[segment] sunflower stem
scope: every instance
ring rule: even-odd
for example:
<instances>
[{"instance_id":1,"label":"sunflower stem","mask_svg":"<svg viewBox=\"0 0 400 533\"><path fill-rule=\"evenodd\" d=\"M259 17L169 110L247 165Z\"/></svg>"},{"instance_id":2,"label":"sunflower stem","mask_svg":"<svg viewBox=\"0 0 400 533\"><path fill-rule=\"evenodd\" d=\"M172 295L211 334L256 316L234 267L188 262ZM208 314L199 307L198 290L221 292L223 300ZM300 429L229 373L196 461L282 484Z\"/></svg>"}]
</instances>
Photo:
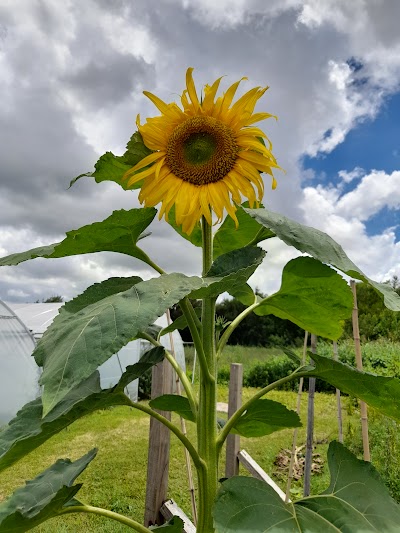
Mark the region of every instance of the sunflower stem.
<instances>
[{"instance_id":1,"label":"sunflower stem","mask_svg":"<svg viewBox=\"0 0 400 533\"><path fill-rule=\"evenodd\" d=\"M217 400L216 377L215 316L215 298L204 298L202 309L202 342L205 358L207 377L205 378L202 367L200 375L199 408L197 425L198 451L200 457L205 464L205 468L198 472L199 496L199 505L197 531L210 533L214 531L212 513L214 502L218 487L218 461L217 438L217 413L216 408ZM203 216L202 221L203 251L203 277L208 273L212 263L212 228Z\"/></svg>"}]
</instances>

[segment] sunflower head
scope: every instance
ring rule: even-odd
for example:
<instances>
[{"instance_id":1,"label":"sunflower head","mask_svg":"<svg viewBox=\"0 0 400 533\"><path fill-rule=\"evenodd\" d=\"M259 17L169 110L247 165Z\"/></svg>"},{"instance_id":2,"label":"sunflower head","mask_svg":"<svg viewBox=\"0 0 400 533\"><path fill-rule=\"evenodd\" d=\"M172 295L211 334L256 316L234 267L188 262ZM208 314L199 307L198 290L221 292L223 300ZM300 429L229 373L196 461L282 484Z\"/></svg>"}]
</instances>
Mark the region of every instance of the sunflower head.
<instances>
[{"instance_id":1,"label":"sunflower head","mask_svg":"<svg viewBox=\"0 0 400 533\"><path fill-rule=\"evenodd\" d=\"M151 93L143 92L160 110L161 115L148 119L142 126L138 117L137 124L145 145L153 151L125 174L129 186L143 179L139 199L147 208L162 203L159 216L168 219L168 213L174 205L176 222L189 235L202 216L212 225L212 212L216 214L218 222L223 219L224 209L237 222L235 204L240 204L243 197L247 198L251 207L258 204L263 197L264 187L261 173L268 173L272 178L272 188L277 187L272 168L280 168L271 152L272 145L262 130L252 125L257 122L274 116L268 113L254 113L255 104L268 88L254 87L232 104L237 89L241 80L233 84L222 96L216 97L221 78L217 79L211 86L206 85L200 101L192 77L193 68L188 68L186 75L186 87L181 98L182 108L175 103L167 104ZM267 140L267 147L263 139Z\"/></svg>"}]
</instances>

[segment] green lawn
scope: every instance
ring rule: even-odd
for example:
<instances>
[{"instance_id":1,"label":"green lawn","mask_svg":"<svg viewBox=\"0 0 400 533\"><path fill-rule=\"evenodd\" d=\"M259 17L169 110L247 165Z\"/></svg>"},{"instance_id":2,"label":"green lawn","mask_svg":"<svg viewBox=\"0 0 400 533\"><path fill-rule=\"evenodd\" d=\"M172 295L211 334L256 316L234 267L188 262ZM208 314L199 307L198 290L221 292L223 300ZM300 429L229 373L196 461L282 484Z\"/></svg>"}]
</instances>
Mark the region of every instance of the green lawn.
<instances>
[{"instance_id":1,"label":"green lawn","mask_svg":"<svg viewBox=\"0 0 400 533\"><path fill-rule=\"evenodd\" d=\"M0 499L4 498L16 488L52 464L57 458L64 457L76 459L95 446L99 449L97 457L77 481L84 484L77 497L88 504L104 507L129 516L139 521L143 520L149 420L147 416L134 409L119 407L96 413L76 422L11 468L0 474ZM88 532L121 532L129 529L109 520L87 515L72 515L50 521L34 530L39 532L58 533L83 531ZM274 470L273 461L281 448L291 448L292 430L285 430L267 437L248 439L242 438L241 445L270 475ZM335 395L316 394L316 414L315 441L322 443L317 445L317 451L325 457L328 441L337 437L336 410ZM169 495L176 500L185 511L190 515L190 504L182 445L173 437L171 443L171 454ZM294 408L296 403L296 393L283 391L271 392L268 397L282 402L290 408ZM312 488L315 493L328 486L328 472L325 464L322 474L313 477ZM344 428L350 421L354 424L358 417L357 413L348 416L346 406L347 400L343 401ZM227 386L219 386L219 401L226 401L228 394ZM301 416L304 424L307 400L304 394ZM305 430L301 427L298 443L303 444L305 440ZM189 436L194 438L194 424L187 423ZM244 389L244 398L250 397L254 390ZM223 459L220 475L224 475ZM284 483L277 481L284 489Z\"/></svg>"}]
</instances>

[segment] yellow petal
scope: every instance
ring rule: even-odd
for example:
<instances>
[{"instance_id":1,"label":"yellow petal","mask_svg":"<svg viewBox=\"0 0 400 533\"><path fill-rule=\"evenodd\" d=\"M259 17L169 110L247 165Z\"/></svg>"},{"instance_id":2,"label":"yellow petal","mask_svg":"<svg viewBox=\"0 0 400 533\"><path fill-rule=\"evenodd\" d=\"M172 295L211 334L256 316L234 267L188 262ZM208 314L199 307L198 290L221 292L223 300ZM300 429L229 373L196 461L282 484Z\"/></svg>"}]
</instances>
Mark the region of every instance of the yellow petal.
<instances>
[{"instance_id":1,"label":"yellow petal","mask_svg":"<svg viewBox=\"0 0 400 533\"><path fill-rule=\"evenodd\" d=\"M186 84L189 97L192 103L195 107L197 110L199 106L200 106L195 86L192 75L192 73L194 69L192 68L188 68L186 74Z\"/></svg>"},{"instance_id":2,"label":"yellow petal","mask_svg":"<svg viewBox=\"0 0 400 533\"><path fill-rule=\"evenodd\" d=\"M123 179L126 179L140 169L145 167L163 157L166 155L165 152L155 152L147 156L140 161L133 167L125 173Z\"/></svg>"}]
</instances>

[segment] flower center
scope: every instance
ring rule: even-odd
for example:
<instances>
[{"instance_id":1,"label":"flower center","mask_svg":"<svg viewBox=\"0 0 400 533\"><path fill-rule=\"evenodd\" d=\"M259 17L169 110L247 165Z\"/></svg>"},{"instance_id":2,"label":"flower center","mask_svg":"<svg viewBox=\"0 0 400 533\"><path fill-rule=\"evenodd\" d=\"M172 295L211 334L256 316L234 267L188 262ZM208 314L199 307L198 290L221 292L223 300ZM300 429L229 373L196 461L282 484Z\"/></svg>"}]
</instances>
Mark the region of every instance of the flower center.
<instances>
[{"instance_id":1,"label":"flower center","mask_svg":"<svg viewBox=\"0 0 400 533\"><path fill-rule=\"evenodd\" d=\"M178 177L195 185L202 185L219 181L225 177L233 167L236 161L239 150L233 131L227 126L213 117L202 117L197 116L186 120L175 128L168 142L166 152L166 163L172 172Z\"/></svg>"}]
</instances>

